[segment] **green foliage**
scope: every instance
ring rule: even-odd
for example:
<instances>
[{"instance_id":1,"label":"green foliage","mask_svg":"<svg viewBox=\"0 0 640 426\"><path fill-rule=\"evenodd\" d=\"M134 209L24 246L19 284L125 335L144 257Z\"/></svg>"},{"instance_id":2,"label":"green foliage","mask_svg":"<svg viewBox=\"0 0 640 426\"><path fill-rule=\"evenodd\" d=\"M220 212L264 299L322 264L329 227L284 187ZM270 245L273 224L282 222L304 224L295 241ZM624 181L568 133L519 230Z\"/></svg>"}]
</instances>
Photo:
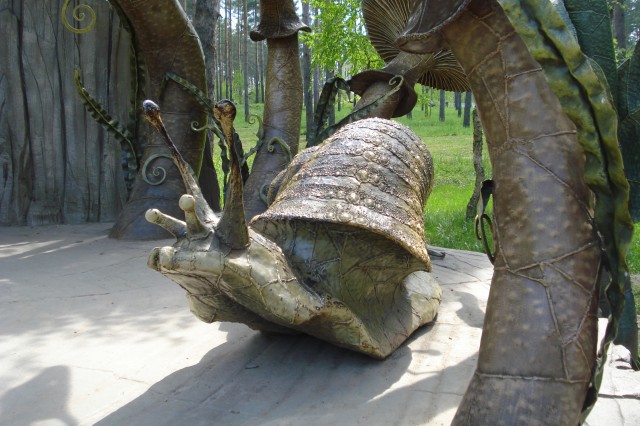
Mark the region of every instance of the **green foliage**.
<instances>
[{"instance_id":1,"label":"green foliage","mask_svg":"<svg viewBox=\"0 0 640 426\"><path fill-rule=\"evenodd\" d=\"M629 208L634 222L640 221L640 44L637 44L630 59L626 60L618 69L619 89L617 98L619 122L618 133L619 140L625 166L625 172L630 185L630 193Z\"/></svg>"},{"instance_id":2,"label":"green foliage","mask_svg":"<svg viewBox=\"0 0 640 426\"><path fill-rule=\"evenodd\" d=\"M578 40L583 51L587 56L595 60L602 69L607 79L611 93L616 93L617 89L616 68L616 62L611 25L610 21L609 6L606 0L564 0L564 4L577 35Z\"/></svg>"},{"instance_id":3,"label":"green foliage","mask_svg":"<svg viewBox=\"0 0 640 426\"><path fill-rule=\"evenodd\" d=\"M359 0L337 0L333 1L319 0L310 0L311 5L319 11L316 20L318 24L314 26L313 32L309 34L305 33L300 34L300 38L308 45L312 54L312 63L323 69L335 71L339 74L341 70L337 69L338 64L349 67L349 73L353 75L362 70L367 69L379 68L384 64L371 44L366 34Z\"/></svg>"}]
</instances>

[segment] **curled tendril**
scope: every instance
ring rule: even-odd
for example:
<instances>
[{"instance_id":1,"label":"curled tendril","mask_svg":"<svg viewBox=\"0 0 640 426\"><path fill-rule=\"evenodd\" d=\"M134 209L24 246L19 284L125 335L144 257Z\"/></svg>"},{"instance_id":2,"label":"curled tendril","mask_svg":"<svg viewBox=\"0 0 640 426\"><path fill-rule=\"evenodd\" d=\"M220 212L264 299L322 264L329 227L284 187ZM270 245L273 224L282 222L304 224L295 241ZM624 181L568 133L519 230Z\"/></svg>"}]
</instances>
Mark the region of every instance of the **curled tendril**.
<instances>
[{"instance_id":1,"label":"curled tendril","mask_svg":"<svg viewBox=\"0 0 640 426\"><path fill-rule=\"evenodd\" d=\"M259 198L267 205L269 204L268 201L269 184L266 184L262 185L259 191Z\"/></svg>"},{"instance_id":2,"label":"curled tendril","mask_svg":"<svg viewBox=\"0 0 640 426\"><path fill-rule=\"evenodd\" d=\"M250 124L254 124L258 121L258 129L256 135L257 139L261 141L264 137L264 131L262 118L257 115L253 114L252 113L246 121Z\"/></svg>"},{"instance_id":3,"label":"curled tendril","mask_svg":"<svg viewBox=\"0 0 640 426\"><path fill-rule=\"evenodd\" d=\"M93 29L97 20L96 13L93 8L86 4L79 4L73 7L71 14L74 20L79 23L83 23L87 17L87 12L90 18L90 19L87 25L83 28L77 28L70 24L67 18L67 10L69 7L71 0L66 0L62 7L61 17L63 25L70 31L76 34L83 34L87 33Z\"/></svg>"},{"instance_id":4,"label":"curled tendril","mask_svg":"<svg viewBox=\"0 0 640 426\"><path fill-rule=\"evenodd\" d=\"M286 143L285 141L278 137L274 137L268 142L267 147L268 152L272 153L276 151L275 150L274 143L278 143L280 145L284 152L286 158L286 162L289 163L291 160L291 152L289 147Z\"/></svg>"},{"instance_id":5,"label":"curled tendril","mask_svg":"<svg viewBox=\"0 0 640 426\"><path fill-rule=\"evenodd\" d=\"M141 172L142 179L148 184L154 186L160 185L165 181L167 176L167 172L165 168L160 166L154 167L152 171L149 173L146 171L150 164L158 158L167 158L173 161L173 156L166 154L154 154L147 158L147 159L142 167ZM150 179L149 176L151 176L155 179Z\"/></svg>"},{"instance_id":6,"label":"curled tendril","mask_svg":"<svg viewBox=\"0 0 640 426\"><path fill-rule=\"evenodd\" d=\"M389 85L394 86L395 86L394 89L399 89L404 81L404 77L401 75L396 75L390 79L388 83Z\"/></svg>"},{"instance_id":7,"label":"curled tendril","mask_svg":"<svg viewBox=\"0 0 640 426\"><path fill-rule=\"evenodd\" d=\"M216 123L208 123L201 127L197 127L200 125L197 121L192 121L190 126L193 131L196 132L201 132L206 130L210 130L214 131L219 129L218 128L215 124Z\"/></svg>"}]
</instances>

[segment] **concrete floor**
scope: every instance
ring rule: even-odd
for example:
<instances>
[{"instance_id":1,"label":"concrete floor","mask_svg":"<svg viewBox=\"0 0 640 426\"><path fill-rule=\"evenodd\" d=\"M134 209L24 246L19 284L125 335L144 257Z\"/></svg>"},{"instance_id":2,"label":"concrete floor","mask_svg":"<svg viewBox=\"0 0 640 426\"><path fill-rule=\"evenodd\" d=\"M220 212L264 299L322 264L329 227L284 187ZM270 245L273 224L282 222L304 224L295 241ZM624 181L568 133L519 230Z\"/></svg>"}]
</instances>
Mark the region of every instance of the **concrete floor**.
<instances>
[{"instance_id":1,"label":"concrete floor","mask_svg":"<svg viewBox=\"0 0 640 426\"><path fill-rule=\"evenodd\" d=\"M111 223L65 226L0 228L0 425L346 425L449 425L475 367L492 268L483 254L449 250L444 260L434 260L434 273L444 289L444 298L436 323L420 329L410 340L385 361L376 361L305 336L268 337L236 323L203 324L190 314L182 289L145 265L151 247L172 244L170 240L155 242L124 242L106 238ZM622 349L616 347L606 369L600 399L588 420L589 425L640 424L640 374L627 369Z\"/></svg>"}]
</instances>

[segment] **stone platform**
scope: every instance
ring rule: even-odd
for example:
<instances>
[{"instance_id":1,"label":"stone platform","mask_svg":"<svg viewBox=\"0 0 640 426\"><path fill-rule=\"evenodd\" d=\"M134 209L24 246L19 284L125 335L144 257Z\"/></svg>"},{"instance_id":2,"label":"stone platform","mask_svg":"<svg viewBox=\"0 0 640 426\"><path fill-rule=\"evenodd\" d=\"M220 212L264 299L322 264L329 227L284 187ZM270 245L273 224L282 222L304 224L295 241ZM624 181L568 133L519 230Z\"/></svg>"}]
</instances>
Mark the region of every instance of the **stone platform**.
<instances>
[{"instance_id":1,"label":"stone platform","mask_svg":"<svg viewBox=\"0 0 640 426\"><path fill-rule=\"evenodd\" d=\"M417 331L411 339L385 361L376 361L305 336L267 336L238 324L204 324L190 314L183 291L168 279L146 267L147 254L152 247L170 244L174 241L130 242L107 239L111 223L67 226L0 228L0 425L285 425L449 425L475 368L492 267L483 254L445 249L445 259L434 259L434 274L443 287L444 299L436 322ZM592 425L640 424L640 374L629 370L619 347L615 348L607 366L600 399L587 422Z\"/></svg>"}]
</instances>

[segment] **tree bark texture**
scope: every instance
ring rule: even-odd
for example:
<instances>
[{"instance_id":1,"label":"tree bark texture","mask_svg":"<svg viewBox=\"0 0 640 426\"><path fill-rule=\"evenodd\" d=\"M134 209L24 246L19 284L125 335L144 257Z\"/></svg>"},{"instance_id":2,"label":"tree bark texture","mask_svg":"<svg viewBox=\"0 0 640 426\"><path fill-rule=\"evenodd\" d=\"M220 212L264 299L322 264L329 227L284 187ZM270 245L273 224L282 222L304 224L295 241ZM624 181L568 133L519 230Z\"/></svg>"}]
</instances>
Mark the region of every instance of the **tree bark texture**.
<instances>
[{"instance_id":1,"label":"tree bark texture","mask_svg":"<svg viewBox=\"0 0 640 426\"><path fill-rule=\"evenodd\" d=\"M310 135L312 127L314 116L313 89L312 88L312 77L311 56L309 47L307 43L302 43L302 53L301 62L303 78L304 105L305 109L306 125L306 135ZM310 5L308 1L302 1L302 18L303 22L308 23L310 22Z\"/></svg>"},{"instance_id":2,"label":"tree bark texture","mask_svg":"<svg viewBox=\"0 0 640 426\"><path fill-rule=\"evenodd\" d=\"M126 123L129 106L129 35L120 27L118 18L103 1L90 4L98 18L93 30L83 35L73 34L62 25L61 14L64 0L6 0L0 2L0 92L0 225L33 225L113 221L125 202L127 195L120 164L120 146L85 110L76 92L74 77L74 68L80 68L84 86L114 117ZM68 21L74 24L69 10ZM78 27L85 27L88 19Z\"/></svg>"}]
</instances>

